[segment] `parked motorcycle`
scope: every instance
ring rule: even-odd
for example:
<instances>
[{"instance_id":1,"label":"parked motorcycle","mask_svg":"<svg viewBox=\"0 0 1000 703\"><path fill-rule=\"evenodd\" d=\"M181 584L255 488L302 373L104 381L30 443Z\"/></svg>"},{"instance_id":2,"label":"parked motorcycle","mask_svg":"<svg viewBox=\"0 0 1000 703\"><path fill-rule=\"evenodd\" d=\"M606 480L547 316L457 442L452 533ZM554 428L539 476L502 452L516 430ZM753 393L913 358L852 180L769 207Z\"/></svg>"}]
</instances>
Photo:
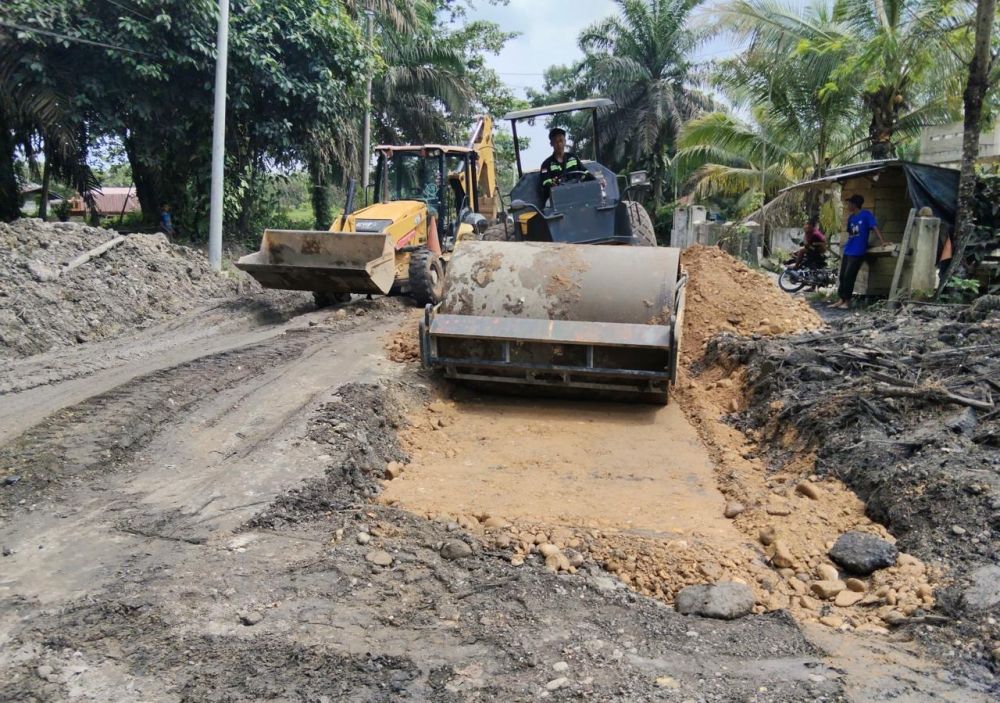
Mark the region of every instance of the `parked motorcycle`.
<instances>
[{"instance_id":1,"label":"parked motorcycle","mask_svg":"<svg viewBox=\"0 0 1000 703\"><path fill-rule=\"evenodd\" d=\"M791 293L797 292L806 287L820 288L836 285L838 280L838 271L824 267L810 267L796 268L792 265L786 265L778 280L779 287L784 291Z\"/></svg>"}]
</instances>

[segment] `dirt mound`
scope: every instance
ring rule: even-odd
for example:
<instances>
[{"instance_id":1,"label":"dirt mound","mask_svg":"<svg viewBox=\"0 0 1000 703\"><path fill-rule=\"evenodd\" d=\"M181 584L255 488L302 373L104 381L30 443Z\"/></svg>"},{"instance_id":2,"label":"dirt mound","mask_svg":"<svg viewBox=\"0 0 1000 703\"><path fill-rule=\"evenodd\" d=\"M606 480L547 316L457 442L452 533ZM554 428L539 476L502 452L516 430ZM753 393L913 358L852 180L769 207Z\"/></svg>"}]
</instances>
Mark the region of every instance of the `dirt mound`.
<instances>
[{"instance_id":1,"label":"dirt mound","mask_svg":"<svg viewBox=\"0 0 1000 703\"><path fill-rule=\"evenodd\" d=\"M782 335L822 327L822 321L808 305L782 292L768 275L754 270L716 247L699 246L686 248L682 254L682 265L689 274L682 345L683 358L689 363L701 356L705 342L715 334L727 331L744 336L755 335Z\"/></svg>"},{"instance_id":2,"label":"dirt mound","mask_svg":"<svg viewBox=\"0 0 1000 703\"><path fill-rule=\"evenodd\" d=\"M924 637L941 639L940 646L950 652L958 645L975 666L987 666L1000 644L1000 628L968 594L976 573L997 563L1000 544L1000 413L990 400L1000 389L1000 312L957 315L950 309L919 307L843 319L828 332L778 340L750 340L724 337L710 343L709 356L715 367L745 363L746 404L735 420L745 429L760 437L774 469L771 480L788 471L804 453L815 453L811 471L827 480L841 480L866 502L866 515L888 527L901 548L946 571L937 598L938 608L956 619L958 630L919 630Z\"/></svg>"},{"instance_id":3,"label":"dirt mound","mask_svg":"<svg viewBox=\"0 0 1000 703\"><path fill-rule=\"evenodd\" d=\"M115 232L72 223L45 223L35 219L22 219L10 224L0 223L0 356L19 357L40 353L56 347L113 337L141 326L156 318L177 313L204 303L209 299L229 296L254 287L245 277L230 278L211 269L206 258L195 250L170 244L163 234L129 235L117 246L70 270L67 264L117 237Z\"/></svg>"}]
</instances>

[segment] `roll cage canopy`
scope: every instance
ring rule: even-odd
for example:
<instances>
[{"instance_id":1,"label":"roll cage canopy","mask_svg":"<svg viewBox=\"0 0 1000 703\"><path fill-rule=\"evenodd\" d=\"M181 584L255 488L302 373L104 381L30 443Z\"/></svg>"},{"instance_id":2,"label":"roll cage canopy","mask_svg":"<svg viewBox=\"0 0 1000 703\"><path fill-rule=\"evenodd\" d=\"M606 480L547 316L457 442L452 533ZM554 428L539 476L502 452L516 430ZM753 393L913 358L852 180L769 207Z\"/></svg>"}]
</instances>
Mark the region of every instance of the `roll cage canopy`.
<instances>
[{"instance_id":1,"label":"roll cage canopy","mask_svg":"<svg viewBox=\"0 0 1000 703\"><path fill-rule=\"evenodd\" d=\"M614 105L612 100L605 98L594 98L585 100L553 104L541 107L509 112L503 118L511 122L517 164L518 176L522 177L523 173L517 129L517 122L521 120L583 110L588 110L592 112L592 118L594 137L594 160L597 161L599 142L599 132L597 114L598 109L609 107Z\"/></svg>"}]
</instances>

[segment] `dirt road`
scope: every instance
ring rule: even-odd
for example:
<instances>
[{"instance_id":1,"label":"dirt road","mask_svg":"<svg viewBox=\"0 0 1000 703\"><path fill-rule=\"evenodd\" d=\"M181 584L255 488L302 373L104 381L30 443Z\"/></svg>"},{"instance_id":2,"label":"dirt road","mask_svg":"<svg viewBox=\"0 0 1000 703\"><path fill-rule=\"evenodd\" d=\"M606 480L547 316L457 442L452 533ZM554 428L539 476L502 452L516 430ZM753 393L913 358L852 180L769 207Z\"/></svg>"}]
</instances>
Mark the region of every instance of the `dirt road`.
<instances>
[{"instance_id":1,"label":"dirt road","mask_svg":"<svg viewBox=\"0 0 1000 703\"><path fill-rule=\"evenodd\" d=\"M883 687L857 664L866 641L850 640L846 654L827 656L784 610L727 622L688 617L625 586L633 575L610 576L596 555L626 549L620 539L645 539L658 548L676 538L699 539L699 555L714 551L723 568L745 549L746 538L718 514L725 500L714 477L711 453L676 405L662 411L548 403L530 407L461 395L447 400L449 422L427 424L446 389L416 367L387 360L386 339L408 318L397 301L359 302L338 311L306 312L294 307L260 316L222 309L208 326L198 314L114 344L26 360L3 376L5 433L0 448L0 547L0 699L21 701L466 700L776 701L897 700L988 700L949 678L942 669L880 639ZM461 512L597 532L586 558L572 574L547 572L537 558L523 555L523 567L481 526L456 524ZM378 502L388 461L409 466ZM823 647L832 651L848 642L829 629ZM490 484L497 472L509 472L508 483ZM534 421L545 431L520 431Z\"/></svg>"}]
</instances>

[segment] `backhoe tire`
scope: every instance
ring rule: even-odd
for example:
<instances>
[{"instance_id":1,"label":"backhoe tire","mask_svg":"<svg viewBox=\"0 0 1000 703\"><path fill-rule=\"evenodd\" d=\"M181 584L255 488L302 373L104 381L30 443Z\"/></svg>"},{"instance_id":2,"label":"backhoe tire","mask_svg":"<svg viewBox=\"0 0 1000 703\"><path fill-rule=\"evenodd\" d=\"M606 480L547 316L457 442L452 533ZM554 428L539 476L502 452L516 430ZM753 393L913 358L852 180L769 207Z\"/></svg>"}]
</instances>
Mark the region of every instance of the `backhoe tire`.
<instances>
[{"instance_id":1,"label":"backhoe tire","mask_svg":"<svg viewBox=\"0 0 1000 703\"><path fill-rule=\"evenodd\" d=\"M656 238L653 223L649 214L645 208L640 203L633 201L623 201L623 204L626 209L631 227L634 246L657 246Z\"/></svg>"},{"instance_id":2,"label":"backhoe tire","mask_svg":"<svg viewBox=\"0 0 1000 703\"><path fill-rule=\"evenodd\" d=\"M479 240L484 241L517 241L516 232L516 223L506 223L500 222L492 225L488 228L479 236Z\"/></svg>"},{"instance_id":3,"label":"backhoe tire","mask_svg":"<svg viewBox=\"0 0 1000 703\"><path fill-rule=\"evenodd\" d=\"M322 308L329 307L336 304L346 303L351 301L351 293L335 293L314 291L313 295L317 308Z\"/></svg>"},{"instance_id":4,"label":"backhoe tire","mask_svg":"<svg viewBox=\"0 0 1000 703\"><path fill-rule=\"evenodd\" d=\"M444 266L440 257L425 247L422 247L411 253L409 265L409 273L410 295L417 304L422 307L428 304L435 304L441 300L444 281Z\"/></svg>"}]
</instances>

